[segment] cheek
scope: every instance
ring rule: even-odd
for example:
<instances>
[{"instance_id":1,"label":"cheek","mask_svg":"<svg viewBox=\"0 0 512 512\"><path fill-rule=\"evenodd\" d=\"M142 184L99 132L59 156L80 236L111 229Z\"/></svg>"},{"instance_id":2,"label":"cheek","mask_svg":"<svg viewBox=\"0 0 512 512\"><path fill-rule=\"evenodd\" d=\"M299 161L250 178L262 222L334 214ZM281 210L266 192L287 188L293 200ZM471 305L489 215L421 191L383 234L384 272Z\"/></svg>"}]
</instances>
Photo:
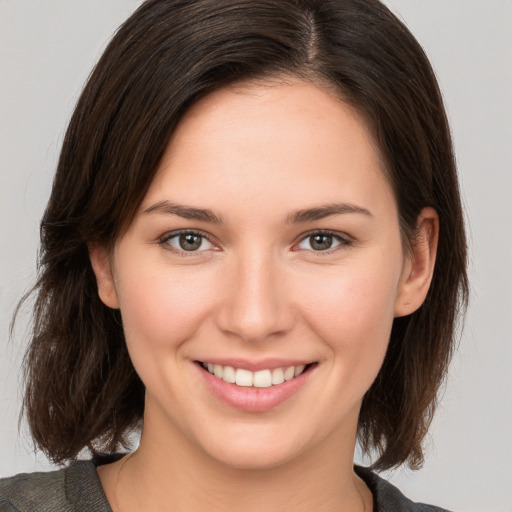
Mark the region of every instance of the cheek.
<instances>
[{"instance_id":1,"label":"cheek","mask_svg":"<svg viewBox=\"0 0 512 512\"><path fill-rule=\"evenodd\" d=\"M118 292L126 339L129 349L133 352L140 348L142 352L152 350L166 349L179 346L183 342L191 337L199 325L210 303L213 291L197 270L194 276L191 272L177 273L166 272L153 273L144 269L134 270L128 274L130 278L129 282L119 282Z\"/></svg>"},{"instance_id":2,"label":"cheek","mask_svg":"<svg viewBox=\"0 0 512 512\"><path fill-rule=\"evenodd\" d=\"M348 371L356 373L355 368L363 376L376 374L380 368L387 348L394 316L394 308L397 286L400 274L396 264L388 267L388 272L378 271L387 268L383 265L359 267L355 266L345 269L336 269L328 279L316 280L316 286L307 286L311 292L303 295L307 299L306 317L311 328L317 332L336 360L341 361ZM325 286L318 286L319 282L323 282Z\"/></svg>"}]
</instances>

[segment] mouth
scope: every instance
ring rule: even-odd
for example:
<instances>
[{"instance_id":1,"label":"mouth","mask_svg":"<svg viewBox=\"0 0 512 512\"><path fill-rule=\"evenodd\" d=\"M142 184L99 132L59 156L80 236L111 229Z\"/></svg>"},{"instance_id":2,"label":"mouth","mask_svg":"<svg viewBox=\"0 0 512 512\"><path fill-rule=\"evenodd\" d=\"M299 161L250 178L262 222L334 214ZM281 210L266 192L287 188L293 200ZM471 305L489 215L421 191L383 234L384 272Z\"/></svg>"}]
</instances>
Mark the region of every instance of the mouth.
<instances>
[{"instance_id":1,"label":"mouth","mask_svg":"<svg viewBox=\"0 0 512 512\"><path fill-rule=\"evenodd\" d=\"M300 394L300 390L305 387L319 362L306 363L305 361L298 361L270 360L257 362L233 359L231 360L195 361L197 369L201 374L207 389L219 400L230 407L249 413L260 413L273 410L282 404L289 403L295 395Z\"/></svg>"},{"instance_id":2,"label":"mouth","mask_svg":"<svg viewBox=\"0 0 512 512\"><path fill-rule=\"evenodd\" d=\"M293 366L287 366L263 369L257 371L253 371L243 368L237 368L233 366L229 366L199 361L195 361L201 368L217 378L229 384L233 384L239 387L250 388L269 388L281 385L286 382L291 381L305 373L310 371L317 363L302 364Z\"/></svg>"}]
</instances>

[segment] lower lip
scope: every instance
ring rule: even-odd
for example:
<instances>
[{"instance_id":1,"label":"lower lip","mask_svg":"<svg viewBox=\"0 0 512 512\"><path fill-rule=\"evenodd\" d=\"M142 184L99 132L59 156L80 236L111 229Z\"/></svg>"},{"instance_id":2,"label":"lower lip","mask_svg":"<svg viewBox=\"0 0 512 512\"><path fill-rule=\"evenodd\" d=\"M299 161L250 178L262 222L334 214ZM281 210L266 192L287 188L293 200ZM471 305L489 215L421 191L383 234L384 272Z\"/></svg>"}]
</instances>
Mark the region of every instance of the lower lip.
<instances>
[{"instance_id":1,"label":"lower lip","mask_svg":"<svg viewBox=\"0 0 512 512\"><path fill-rule=\"evenodd\" d=\"M309 368L298 376L290 380L278 385L274 385L266 388L248 387L237 386L236 384L228 383L212 375L199 364L196 364L205 381L210 391L223 402L237 409L248 412L263 412L268 411L288 400L299 391L309 378L316 365Z\"/></svg>"}]
</instances>

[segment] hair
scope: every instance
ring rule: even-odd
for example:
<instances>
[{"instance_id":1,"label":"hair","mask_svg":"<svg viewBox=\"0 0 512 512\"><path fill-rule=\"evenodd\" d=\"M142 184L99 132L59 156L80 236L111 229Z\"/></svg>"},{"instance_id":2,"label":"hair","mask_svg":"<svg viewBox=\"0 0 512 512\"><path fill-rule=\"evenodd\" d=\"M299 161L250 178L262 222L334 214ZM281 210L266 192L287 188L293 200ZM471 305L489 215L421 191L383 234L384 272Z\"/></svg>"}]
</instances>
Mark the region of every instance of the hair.
<instances>
[{"instance_id":1,"label":"hair","mask_svg":"<svg viewBox=\"0 0 512 512\"><path fill-rule=\"evenodd\" d=\"M174 129L188 108L202 96L230 84L283 77L299 78L330 89L362 116L376 143L396 198L404 244L413 243L418 215L425 206L433 207L439 215L440 229L437 257L432 284L423 305L414 313L394 320L387 354L377 378L363 398L357 435L365 453L379 455L372 468L385 469L406 463L417 469L423 462L422 447L455 344L457 317L467 303L466 245L461 204L450 132L436 77L423 50L405 26L379 0L148 0L119 28L91 74L74 111L66 133L49 202L42 220L38 278L32 292L36 295L30 345L26 354L24 411L35 442L55 463L73 459L86 447L94 454L111 453L126 445L128 433L137 426L143 415L145 388L132 366L125 344L120 312L106 307L98 297L97 284L89 261L88 244L95 241L111 248L131 219L150 185Z\"/></svg>"}]
</instances>

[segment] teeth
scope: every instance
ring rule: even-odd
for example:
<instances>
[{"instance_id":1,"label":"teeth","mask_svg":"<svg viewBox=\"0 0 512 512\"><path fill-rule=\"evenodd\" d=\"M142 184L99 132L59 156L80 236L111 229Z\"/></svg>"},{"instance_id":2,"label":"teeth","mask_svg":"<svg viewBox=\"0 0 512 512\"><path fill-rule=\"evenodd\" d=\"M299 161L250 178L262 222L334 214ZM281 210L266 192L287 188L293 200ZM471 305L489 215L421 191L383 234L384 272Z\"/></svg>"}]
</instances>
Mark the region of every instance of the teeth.
<instances>
[{"instance_id":1,"label":"teeth","mask_svg":"<svg viewBox=\"0 0 512 512\"><path fill-rule=\"evenodd\" d=\"M220 365L214 365L214 375L219 378L222 379L223 377L223 367Z\"/></svg>"},{"instance_id":2,"label":"teeth","mask_svg":"<svg viewBox=\"0 0 512 512\"><path fill-rule=\"evenodd\" d=\"M236 373L234 368L229 366L225 366L223 372L223 380L224 380L229 383L235 383L236 381Z\"/></svg>"},{"instance_id":3,"label":"teeth","mask_svg":"<svg viewBox=\"0 0 512 512\"><path fill-rule=\"evenodd\" d=\"M254 372L244 369L208 363L202 363L203 367L218 378L230 383L234 383L239 386L244 387L249 387L266 388L274 385L278 385L300 375L305 370L305 365L293 366L282 368L277 368L272 370L267 369Z\"/></svg>"},{"instance_id":4,"label":"teeth","mask_svg":"<svg viewBox=\"0 0 512 512\"><path fill-rule=\"evenodd\" d=\"M272 372L269 370L263 370L261 371L254 372L253 379L253 383L254 387L264 388L272 386Z\"/></svg>"},{"instance_id":5,"label":"teeth","mask_svg":"<svg viewBox=\"0 0 512 512\"><path fill-rule=\"evenodd\" d=\"M238 386L249 387L253 385L253 372L243 369L237 369L235 373L235 381Z\"/></svg>"},{"instance_id":6,"label":"teeth","mask_svg":"<svg viewBox=\"0 0 512 512\"><path fill-rule=\"evenodd\" d=\"M298 376L299 375L304 371L305 367L305 365L301 365L296 367L295 366L294 375L294 376Z\"/></svg>"},{"instance_id":7,"label":"teeth","mask_svg":"<svg viewBox=\"0 0 512 512\"><path fill-rule=\"evenodd\" d=\"M283 383L285 379L284 378L284 372L282 368L278 368L272 371L272 383L273 385L277 385Z\"/></svg>"},{"instance_id":8,"label":"teeth","mask_svg":"<svg viewBox=\"0 0 512 512\"><path fill-rule=\"evenodd\" d=\"M291 380L295 375L295 367L291 366L293 367L288 367L284 372L284 377L285 381Z\"/></svg>"}]
</instances>

